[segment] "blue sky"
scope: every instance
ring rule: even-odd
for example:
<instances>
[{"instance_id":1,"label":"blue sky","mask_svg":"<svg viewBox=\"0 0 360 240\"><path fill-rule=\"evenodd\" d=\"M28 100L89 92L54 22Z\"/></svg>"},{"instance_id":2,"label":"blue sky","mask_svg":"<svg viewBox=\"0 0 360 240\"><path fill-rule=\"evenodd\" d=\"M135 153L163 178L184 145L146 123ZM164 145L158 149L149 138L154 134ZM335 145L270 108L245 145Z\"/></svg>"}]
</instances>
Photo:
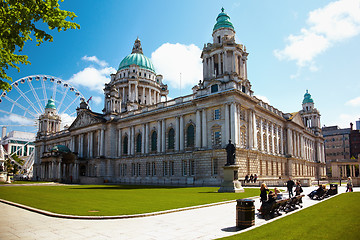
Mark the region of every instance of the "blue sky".
<instances>
[{"instance_id":1,"label":"blue sky","mask_svg":"<svg viewBox=\"0 0 360 240\"><path fill-rule=\"evenodd\" d=\"M164 82L168 84L172 98L191 93L191 88L201 79L202 71L200 55L204 44L212 41L212 30L221 7L225 8L235 28L237 42L245 45L249 54L248 59L248 77L255 95L267 100L271 105L284 112L300 111L304 93L308 89L321 115L321 124L326 126L335 125L346 127L360 118L360 44L360 0L318 1L309 0L297 1L216 1L212 0L200 1L127 1L65 0L61 5L62 9L73 11L78 17L74 20L81 25L81 29L62 32L51 32L54 37L53 42L35 46L35 41L27 43L22 53L28 55L32 65L22 65L20 73L12 69L8 73L15 80L31 75L44 74L70 81L86 98L92 97L91 106L94 111L101 112L103 105L103 97L102 90L104 83L109 81L109 74L116 71L121 60L130 53L135 39L139 37L142 43L144 54L153 60L157 73L164 75ZM0 114L0 125L12 121ZM181 90L179 83L181 72Z\"/></svg>"}]
</instances>

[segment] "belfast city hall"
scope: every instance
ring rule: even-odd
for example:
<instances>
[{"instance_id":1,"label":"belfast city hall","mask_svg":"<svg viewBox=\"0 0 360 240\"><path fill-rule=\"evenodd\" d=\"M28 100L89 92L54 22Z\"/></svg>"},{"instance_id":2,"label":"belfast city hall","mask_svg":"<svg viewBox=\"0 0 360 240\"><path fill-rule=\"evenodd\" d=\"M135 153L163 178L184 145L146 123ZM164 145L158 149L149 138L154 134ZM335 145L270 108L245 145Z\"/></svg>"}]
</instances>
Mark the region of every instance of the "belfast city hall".
<instances>
[{"instance_id":1,"label":"belfast city hall","mask_svg":"<svg viewBox=\"0 0 360 240\"><path fill-rule=\"evenodd\" d=\"M325 176L324 140L320 128L320 113L315 107L310 93L306 91L303 99L299 99L299 108L292 113L285 113L255 97L247 76L247 63L248 53L245 46L235 42L235 29L228 16L222 8L216 19L212 34L212 42L204 45L201 56L203 64L203 79L192 88L192 94L171 99L166 98L169 92L166 83L166 77L157 73L150 59L143 54L140 40L136 39L130 54L122 60L116 73L111 75L111 81L104 86L104 108L102 113L93 112L84 100L77 109L77 117L69 127L60 131L61 119L57 112L54 100L49 100L44 112L39 118L39 130L36 137L34 175L37 179L79 183L119 183L181 185L220 185L223 180L227 154L225 148L230 140L235 146L236 178L242 179L248 174L257 174L259 180L268 181L286 181L289 177L303 180L305 186L307 181L317 180Z\"/></svg>"}]
</instances>

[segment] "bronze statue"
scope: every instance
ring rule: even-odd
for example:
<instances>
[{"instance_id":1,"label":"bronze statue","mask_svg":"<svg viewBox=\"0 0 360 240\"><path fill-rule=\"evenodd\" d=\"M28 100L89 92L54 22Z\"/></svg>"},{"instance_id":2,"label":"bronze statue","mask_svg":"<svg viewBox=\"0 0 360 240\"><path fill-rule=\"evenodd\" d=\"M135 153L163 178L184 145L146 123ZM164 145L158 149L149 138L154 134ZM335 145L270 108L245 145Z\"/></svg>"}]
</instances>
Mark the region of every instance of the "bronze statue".
<instances>
[{"instance_id":1,"label":"bronze statue","mask_svg":"<svg viewBox=\"0 0 360 240\"><path fill-rule=\"evenodd\" d=\"M234 165L235 163L235 145L231 143L231 140L229 140L229 142L225 149L226 149L227 155L227 162L225 166Z\"/></svg>"}]
</instances>

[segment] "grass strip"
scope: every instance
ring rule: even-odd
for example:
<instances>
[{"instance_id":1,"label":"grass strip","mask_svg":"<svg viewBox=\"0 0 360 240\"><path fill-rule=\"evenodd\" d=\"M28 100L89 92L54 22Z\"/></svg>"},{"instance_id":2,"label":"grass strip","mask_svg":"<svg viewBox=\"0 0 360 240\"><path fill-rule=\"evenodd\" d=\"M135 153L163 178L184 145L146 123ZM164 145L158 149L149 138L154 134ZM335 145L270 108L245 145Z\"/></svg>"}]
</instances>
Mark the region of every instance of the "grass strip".
<instances>
[{"instance_id":1,"label":"grass strip","mask_svg":"<svg viewBox=\"0 0 360 240\"><path fill-rule=\"evenodd\" d=\"M352 192L350 193L342 194L312 206L303 210L249 231L221 239L231 240L236 239L257 240L262 239L277 240L281 239L288 240L296 240L300 239L304 240L323 239L331 240L346 239L346 240L359 239L360 207L360 192Z\"/></svg>"},{"instance_id":2,"label":"grass strip","mask_svg":"<svg viewBox=\"0 0 360 240\"><path fill-rule=\"evenodd\" d=\"M189 188L181 187L136 186L130 185L68 185L66 186L22 186L2 187L0 191L0 198L25 205L55 213L71 215L90 216L106 216L125 215L147 213L187 207L219 202L250 197L259 195L259 190L252 188L245 189L245 193L217 193L218 187L193 187Z\"/></svg>"}]
</instances>

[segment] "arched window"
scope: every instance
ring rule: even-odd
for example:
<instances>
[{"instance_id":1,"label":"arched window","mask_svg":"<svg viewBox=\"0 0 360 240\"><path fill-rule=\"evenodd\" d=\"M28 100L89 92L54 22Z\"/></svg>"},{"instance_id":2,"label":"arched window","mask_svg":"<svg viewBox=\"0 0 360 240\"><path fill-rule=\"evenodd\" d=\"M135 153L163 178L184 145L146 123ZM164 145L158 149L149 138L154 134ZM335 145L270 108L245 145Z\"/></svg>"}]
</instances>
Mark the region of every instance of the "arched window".
<instances>
[{"instance_id":1,"label":"arched window","mask_svg":"<svg viewBox=\"0 0 360 240\"><path fill-rule=\"evenodd\" d=\"M128 154L128 136L126 135L123 139L123 154L126 155Z\"/></svg>"},{"instance_id":2,"label":"arched window","mask_svg":"<svg viewBox=\"0 0 360 240\"><path fill-rule=\"evenodd\" d=\"M153 132L151 135L151 151L156 151L157 149L157 133L158 132L154 131Z\"/></svg>"},{"instance_id":3,"label":"arched window","mask_svg":"<svg viewBox=\"0 0 360 240\"><path fill-rule=\"evenodd\" d=\"M139 153L141 152L142 144L142 137L141 133L139 133L136 138L136 152Z\"/></svg>"},{"instance_id":4,"label":"arched window","mask_svg":"<svg viewBox=\"0 0 360 240\"><path fill-rule=\"evenodd\" d=\"M173 128L171 128L168 132L168 149L174 149L175 137L175 132Z\"/></svg>"},{"instance_id":5,"label":"arched window","mask_svg":"<svg viewBox=\"0 0 360 240\"><path fill-rule=\"evenodd\" d=\"M187 147L194 147L195 138L194 129L194 125L192 124L190 124L187 129L186 134L187 132Z\"/></svg>"}]
</instances>

